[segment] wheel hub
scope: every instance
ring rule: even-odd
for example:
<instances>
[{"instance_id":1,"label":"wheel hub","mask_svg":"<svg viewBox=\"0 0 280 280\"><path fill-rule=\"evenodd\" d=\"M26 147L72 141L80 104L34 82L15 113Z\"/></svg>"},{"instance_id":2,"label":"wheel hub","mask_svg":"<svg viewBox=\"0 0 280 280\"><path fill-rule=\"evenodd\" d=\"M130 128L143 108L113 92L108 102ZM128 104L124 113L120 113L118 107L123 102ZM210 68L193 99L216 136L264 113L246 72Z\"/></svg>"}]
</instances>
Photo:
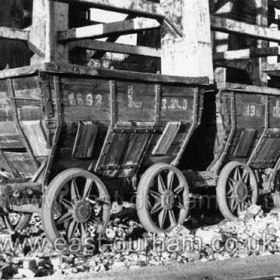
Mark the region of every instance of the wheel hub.
<instances>
[{"instance_id":1,"label":"wheel hub","mask_svg":"<svg viewBox=\"0 0 280 280\"><path fill-rule=\"evenodd\" d=\"M236 185L235 191L235 195L236 199L238 202L242 202L247 198L248 194L247 186L243 181L239 181Z\"/></svg>"},{"instance_id":2,"label":"wheel hub","mask_svg":"<svg viewBox=\"0 0 280 280\"><path fill-rule=\"evenodd\" d=\"M89 220L91 214L90 205L87 201L83 200L80 200L75 203L73 210L73 216L76 221L80 223L83 223Z\"/></svg>"},{"instance_id":3,"label":"wheel hub","mask_svg":"<svg viewBox=\"0 0 280 280\"><path fill-rule=\"evenodd\" d=\"M175 196L172 191L168 191L168 190L164 192L161 197L161 202L163 209L167 210L171 210L174 206L175 202Z\"/></svg>"}]
</instances>

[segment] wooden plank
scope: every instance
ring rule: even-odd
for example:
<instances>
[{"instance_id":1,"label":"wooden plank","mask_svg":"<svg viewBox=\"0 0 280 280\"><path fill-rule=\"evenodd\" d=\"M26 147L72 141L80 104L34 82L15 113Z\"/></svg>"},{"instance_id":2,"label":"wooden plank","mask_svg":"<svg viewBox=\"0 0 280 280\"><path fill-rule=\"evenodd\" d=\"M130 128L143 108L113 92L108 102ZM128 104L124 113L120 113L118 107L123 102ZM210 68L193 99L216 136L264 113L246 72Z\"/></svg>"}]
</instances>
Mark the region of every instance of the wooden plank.
<instances>
[{"instance_id":1,"label":"wooden plank","mask_svg":"<svg viewBox=\"0 0 280 280\"><path fill-rule=\"evenodd\" d=\"M186 85L209 85L209 78L205 76L196 77L186 76L165 75L149 73L143 73L130 71L96 68L71 64L44 63L46 64L41 64L24 67L17 68L13 69L9 69L0 71L0 79L10 78L11 77L16 77L24 75L30 75L41 71L49 73L82 75L99 77L111 79L121 79L128 80L149 82L162 83L170 83Z\"/></svg>"},{"instance_id":2,"label":"wooden plank","mask_svg":"<svg viewBox=\"0 0 280 280\"><path fill-rule=\"evenodd\" d=\"M217 31L225 32L227 33L240 34L247 35L258 39L267 40L274 42L280 42L280 31L276 29L272 29L265 27L260 26L246 23L235 20L219 17L215 16L211 16L211 29Z\"/></svg>"},{"instance_id":3,"label":"wooden plank","mask_svg":"<svg viewBox=\"0 0 280 280\"><path fill-rule=\"evenodd\" d=\"M18 136L18 133L15 125L13 121L7 122L9 121L4 121L6 122L0 122L0 135L11 134L17 134Z\"/></svg>"},{"instance_id":4,"label":"wooden plank","mask_svg":"<svg viewBox=\"0 0 280 280\"><path fill-rule=\"evenodd\" d=\"M219 90L233 91L231 90L245 92L249 94L256 94L269 95L273 95L280 96L280 89L276 88L265 87L261 87L249 85L233 83L219 83L218 82L217 87Z\"/></svg>"},{"instance_id":5,"label":"wooden plank","mask_svg":"<svg viewBox=\"0 0 280 280\"><path fill-rule=\"evenodd\" d=\"M137 18L116 22L104 24L99 24L71 29L66 31L58 32L58 41L78 40L76 39L93 38L91 39L105 37L111 34L127 34L160 27L160 23L157 20L139 17Z\"/></svg>"},{"instance_id":6,"label":"wooden plank","mask_svg":"<svg viewBox=\"0 0 280 280\"><path fill-rule=\"evenodd\" d=\"M222 52L215 53L213 57L214 61L234 60L247 59L259 57L263 57L274 56L280 55L280 47L275 47L264 48L246 49L234 50L230 51Z\"/></svg>"},{"instance_id":7,"label":"wooden plank","mask_svg":"<svg viewBox=\"0 0 280 280\"><path fill-rule=\"evenodd\" d=\"M28 36L29 32L27 31L15 28L5 27L0 27L0 38L3 38L12 39L26 41L28 40Z\"/></svg>"},{"instance_id":8,"label":"wooden plank","mask_svg":"<svg viewBox=\"0 0 280 280\"><path fill-rule=\"evenodd\" d=\"M23 149L24 147L24 146L19 135L20 134L10 134L12 135L4 134L5 135L0 134L0 149Z\"/></svg>"},{"instance_id":9,"label":"wooden plank","mask_svg":"<svg viewBox=\"0 0 280 280\"><path fill-rule=\"evenodd\" d=\"M94 122L80 122L78 126L78 128L75 140L73 147L72 156L76 158L91 158L98 130L98 125L93 123Z\"/></svg>"},{"instance_id":10,"label":"wooden plank","mask_svg":"<svg viewBox=\"0 0 280 280\"><path fill-rule=\"evenodd\" d=\"M37 168L34 167L33 164L32 160L31 160L29 155L26 153L8 152L4 152L3 150L3 154L5 158L19 173L23 173L29 176L31 176L35 172Z\"/></svg>"},{"instance_id":11,"label":"wooden plank","mask_svg":"<svg viewBox=\"0 0 280 280\"><path fill-rule=\"evenodd\" d=\"M153 48L141 46L137 46L122 44L108 42L88 40L81 40L77 41L73 41L68 43L69 50L76 47L83 48L91 50L99 50L107 52L119 53L137 55L143 56L156 57L160 58L161 56L161 51L162 50Z\"/></svg>"},{"instance_id":12,"label":"wooden plank","mask_svg":"<svg viewBox=\"0 0 280 280\"><path fill-rule=\"evenodd\" d=\"M58 1L62 2L73 3L75 4L80 3L84 3L89 5L92 7L108 10L122 12L127 13L131 13L143 15L155 18L163 18L164 14L159 4L143 0L121 0L123 1L115 0L105 0L107 1L101 0L59 0ZM52 0L52 1L56 1L58 0Z\"/></svg>"},{"instance_id":13,"label":"wooden plank","mask_svg":"<svg viewBox=\"0 0 280 280\"><path fill-rule=\"evenodd\" d=\"M220 67L236 69L248 71L246 72L250 73L252 71L253 65L251 60L224 60L222 61L217 61L215 62L215 66L220 66Z\"/></svg>"},{"instance_id":14,"label":"wooden plank","mask_svg":"<svg viewBox=\"0 0 280 280\"><path fill-rule=\"evenodd\" d=\"M273 64L265 63L264 63L262 67L263 71L267 72L268 75L275 76L280 76L280 63Z\"/></svg>"},{"instance_id":15,"label":"wooden plank","mask_svg":"<svg viewBox=\"0 0 280 280\"><path fill-rule=\"evenodd\" d=\"M174 140L175 139L180 128L181 122L168 122L164 130L155 147L152 152L152 154L157 155L167 154L168 151Z\"/></svg>"},{"instance_id":16,"label":"wooden plank","mask_svg":"<svg viewBox=\"0 0 280 280\"><path fill-rule=\"evenodd\" d=\"M25 134L28 141L31 145L31 149L32 149L35 156L47 156L49 153L49 149L47 149L48 144L47 143L46 137L42 127L41 121L39 120L35 120L37 121L21 121L21 125L23 129L24 134Z\"/></svg>"}]
</instances>

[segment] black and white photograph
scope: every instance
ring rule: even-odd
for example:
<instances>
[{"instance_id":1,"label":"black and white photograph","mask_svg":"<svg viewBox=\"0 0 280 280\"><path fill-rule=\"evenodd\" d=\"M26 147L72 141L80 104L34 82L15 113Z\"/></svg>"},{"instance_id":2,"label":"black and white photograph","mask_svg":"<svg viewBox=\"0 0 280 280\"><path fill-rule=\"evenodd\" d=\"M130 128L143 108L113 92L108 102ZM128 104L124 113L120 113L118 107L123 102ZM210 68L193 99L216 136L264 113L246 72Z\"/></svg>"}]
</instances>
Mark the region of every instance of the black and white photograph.
<instances>
[{"instance_id":1,"label":"black and white photograph","mask_svg":"<svg viewBox=\"0 0 280 280\"><path fill-rule=\"evenodd\" d=\"M280 0L0 0L0 279L83 280L280 280Z\"/></svg>"}]
</instances>

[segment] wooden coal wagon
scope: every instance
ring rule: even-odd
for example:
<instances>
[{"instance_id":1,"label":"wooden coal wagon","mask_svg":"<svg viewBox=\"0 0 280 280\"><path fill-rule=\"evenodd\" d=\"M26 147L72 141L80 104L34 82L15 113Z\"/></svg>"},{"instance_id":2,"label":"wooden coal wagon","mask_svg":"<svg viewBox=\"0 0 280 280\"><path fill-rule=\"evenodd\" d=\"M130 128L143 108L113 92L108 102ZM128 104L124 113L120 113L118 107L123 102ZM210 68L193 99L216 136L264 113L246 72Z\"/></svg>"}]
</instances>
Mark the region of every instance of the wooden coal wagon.
<instances>
[{"instance_id":1,"label":"wooden coal wagon","mask_svg":"<svg viewBox=\"0 0 280 280\"><path fill-rule=\"evenodd\" d=\"M189 145L189 151L185 161L185 166L188 170L184 173L188 183L196 192L201 187L207 187L216 186L216 197L219 208L224 217L228 219L234 219L251 205L257 203L259 195L272 193L275 202L279 201L279 190L280 136L280 93L279 89L233 84L218 85L217 94L212 93L205 95L204 106L204 117L202 117L201 125L191 139Z\"/></svg>"},{"instance_id":2,"label":"wooden coal wagon","mask_svg":"<svg viewBox=\"0 0 280 280\"><path fill-rule=\"evenodd\" d=\"M84 237L94 230L99 233L105 229L110 217L110 206L112 201L120 196L130 199L137 194L137 206L139 218L146 229L153 232L169 231L177 225L183 223L188 213L189 195L189 188L183 173L177 168L190 139L200 123L202 111L204 91L208 82L207 78L189 78L103 69L96 69L68 64L67 66L49 63L45 64L1 71L0 76L1 111L0 136L1 173L4 178L1 183L1 211L7 226L10 230L21 229L28 223L31 213L37 212L41 214L43 226L47 236L53 243L60 235L69 240L73 237ZM19 213L20 217L16 222L10 219L12 213Z\"/></svg>"}]
</instances>

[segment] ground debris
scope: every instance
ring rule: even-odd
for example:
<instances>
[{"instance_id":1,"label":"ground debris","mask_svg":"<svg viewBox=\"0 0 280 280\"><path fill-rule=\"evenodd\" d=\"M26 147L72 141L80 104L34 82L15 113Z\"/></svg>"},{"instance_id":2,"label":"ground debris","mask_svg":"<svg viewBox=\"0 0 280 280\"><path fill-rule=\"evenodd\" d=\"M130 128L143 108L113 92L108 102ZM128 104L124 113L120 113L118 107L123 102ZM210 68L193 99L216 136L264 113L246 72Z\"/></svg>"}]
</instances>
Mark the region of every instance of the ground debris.
<instances>
[{"instance_id":1,"label":"ground debris","mask_svg":"<svg viewBox=\"0 0 280 280\"><path fill-rule=\"evenodd\" d=\"M82 272L93 272L129 270L139 269L146 266L158 266L201 261L202 262L234 258L247 258L253 256L260 256L280 254L280 211L272 211L265 215L258 205L253 205L242 215L234 221L224 221L198 228L193 228L183 225L178 226L168 233L155 234L146 232L134 215L128 215L127 207L123 207L125 214L121 212L116 213L111 220L105 233L96 242L97 249L88 254L81 252L65 252L57 253L46 240L39 217L34 216L30 226L21 232L17 232L11 237L4 233L0 235L0 241L2 245L6 242L9 246L1 248L5 248L0 256L0 279L14 279L29 278L52 275L67 275Z\"/></svg>"}]
</instances>

